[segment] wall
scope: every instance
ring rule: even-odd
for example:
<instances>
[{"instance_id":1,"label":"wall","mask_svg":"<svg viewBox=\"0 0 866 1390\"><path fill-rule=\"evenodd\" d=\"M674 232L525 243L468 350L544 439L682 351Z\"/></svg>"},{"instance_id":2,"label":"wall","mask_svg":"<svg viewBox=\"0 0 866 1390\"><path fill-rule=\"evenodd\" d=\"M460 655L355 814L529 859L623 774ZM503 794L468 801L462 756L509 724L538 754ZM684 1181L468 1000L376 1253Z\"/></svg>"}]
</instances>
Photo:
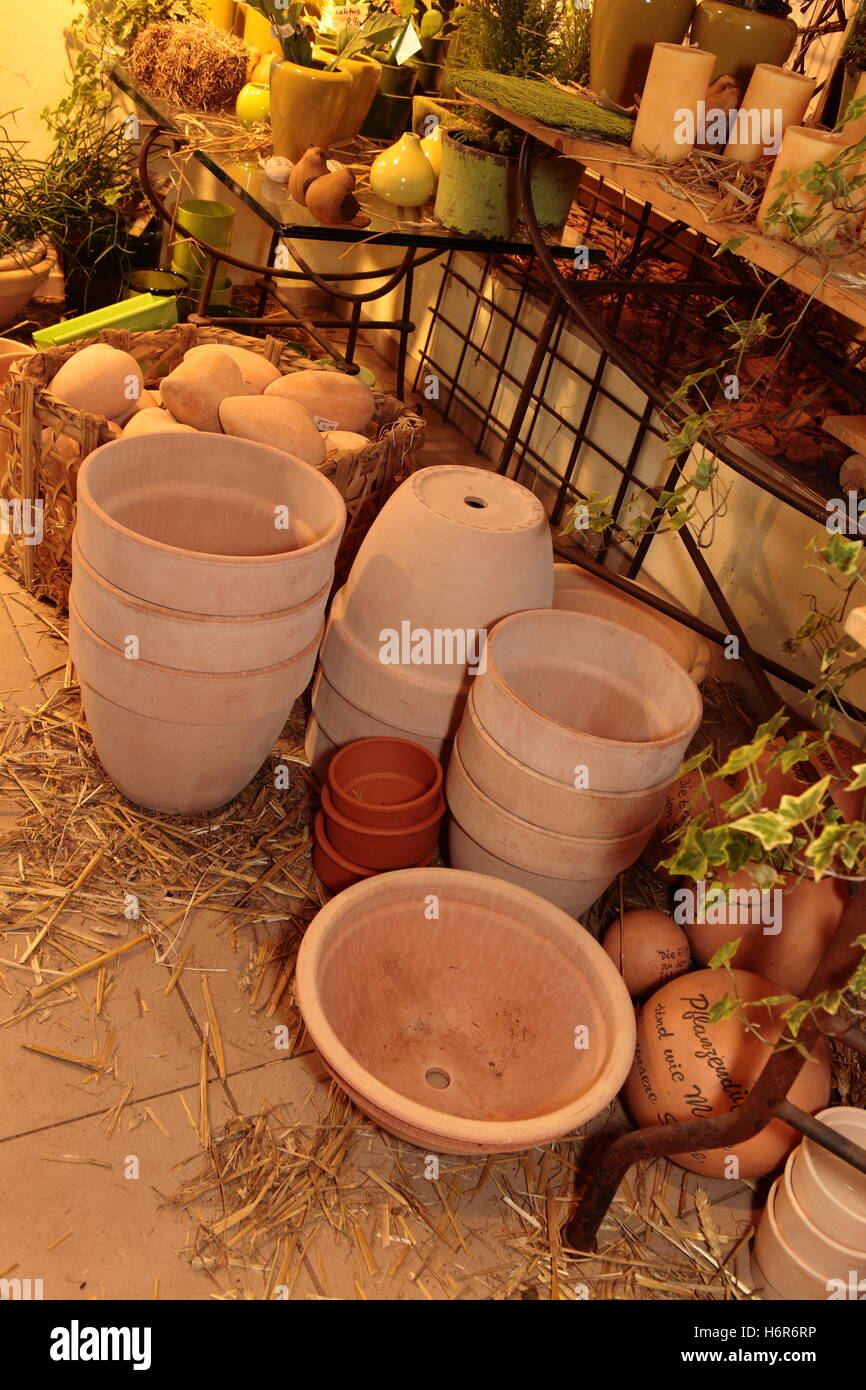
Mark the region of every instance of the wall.
<instances>
[{"instance_id":1,"label":"wall","mask_svg":"<svg viewBox=\"0 0 866 1390\"><path fill-rule=\"evenodd\" d=\"M15 116L7 123L7 133L13 138L28 141L27 154L38 159L50 151L50 137L39 117L45 106L54 106L63 94L69 68L62 31L70 24L77 5L65 0L0 0L0 113L15 112Z\"/></svg>"}]
</instances>

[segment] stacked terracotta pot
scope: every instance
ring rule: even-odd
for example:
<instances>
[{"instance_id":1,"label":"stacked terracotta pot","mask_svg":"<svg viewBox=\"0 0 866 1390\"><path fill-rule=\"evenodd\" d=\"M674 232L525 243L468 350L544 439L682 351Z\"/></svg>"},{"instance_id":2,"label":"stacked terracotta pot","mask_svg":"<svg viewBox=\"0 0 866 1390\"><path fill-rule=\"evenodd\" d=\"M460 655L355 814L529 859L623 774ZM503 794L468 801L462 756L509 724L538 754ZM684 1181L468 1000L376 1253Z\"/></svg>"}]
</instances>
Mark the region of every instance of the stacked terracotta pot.
<instances>
[{"instance_id":1,"label":"stacked terracotta pot","mask_svg":"<svg viewBox=\"0 0 866 1390\"><path fill-rule=\"evenodd\" d=\"M701 699L694 681L670 655L644 637L595 616L557 610L518 612L496 625L487 644L486 671L475 679L451 757L446 790L451 817L449 844L452 866L492 874L529 888L575 915L589 907L616 876L640 855L661 813L667 788L701 719Z\"/></svg>"},{"instance_id":2,"label":"stacked terracotta pot","mask_svg":"<svg viewBox=\"0 0 866 1390\"><path fill-rule=\"evenodd\" d=\"M752 1273L755 1286L764 1298L778 1300L862 1299L866 1282L866 1175L808 1137L789 1156L783 1175L773 1183L755 1238L752 1256ZM860 1147L866 1156L866 1112L848 1107L831 1107L815 1117Z\"/></svg>"},{"instance_id":3,"label":"stacked terracotta pot","mask_svg":"<svg viewBox=\"0 0 866 1390\"><path fill-rule=\"evenodd\" d=\"M443 774L441 765L426 748L408 741L389 738L371 738L353 742L341 749L331 760L314 831L313 865L324 885L335 893L351 884L386 871L430 864L434 853L445 806L442 790Z\"/></svg>"},{"instance_id":4,"label":"stacked terracotta pot","mask_svg":"<svg viewBox=\"0 0 866 1390\"><path fill-rule=\"evenodd\" d=\"M218 808L242 789L266 759L295 701L312 677L346 511L338 490L316 470L282 451L219 434L147 435L114 441L93 452L80 470L70 606L70 650L78 672L87 721L105 771L128 799L156 810L192 812Z\"/></svg>"},{"instance_id":5,"label":"stacked terracotta pot","mask_svg":"<svg viewBox=\"0 0 866 1390\"><path fill-rule=\"evenodd\" d=\"M313 689L313 717L308 730L307 755L321 778L336 747L361 737L386 736L404 737L429 749L438 758L447 760L475 669L482 666L487 629L509 612L550 605L553 591L552 545L544 512L538 500L523 487L494 473L457 465L444 465L415 472L391 497L365 536L346 584L335 598L322 646L321 668Z\"/></svg>"}]
</instances>

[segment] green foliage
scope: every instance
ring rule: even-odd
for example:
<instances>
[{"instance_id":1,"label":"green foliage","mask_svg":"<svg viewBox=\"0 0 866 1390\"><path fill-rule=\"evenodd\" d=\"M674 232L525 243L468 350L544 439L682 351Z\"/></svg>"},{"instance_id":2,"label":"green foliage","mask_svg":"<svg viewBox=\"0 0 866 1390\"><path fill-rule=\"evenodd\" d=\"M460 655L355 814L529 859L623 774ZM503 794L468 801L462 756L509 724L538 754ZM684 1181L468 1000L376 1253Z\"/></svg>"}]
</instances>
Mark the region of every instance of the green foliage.
<instances>
[{"instance_id":1,"label":"green foliage","mask_svg":"<svg viewBox=\"0 0 866 1390\"><path fill-rule=\"evenodd\" d=\"M308 24L304 18L305 6L301 0L297 0L284 8L278 8L274 0L248 0L249 4L267 19L273 27L280 31L278 36L284 59L300 66L309 67L313 65L312 46Z\"/></svg>"},{"instance_id":2,"label":"green foliage","mask_svg":"<svg viewBox=\"0 0 866 1390\"><path fill-rule=\"evenodd\" d=\"M335 43L336 57L329 66L329 70L333 70L341 58L350 59L359 53L369 51L374 45L386 42L398 32L405 30L404 19L390 14L373 14L368 16L357 30L344 28L337 32Z\"/></svg>"},{"instance_id":3,"label":"green foliage","mask_svg":"<svg viewBox=\"0 0 866 1390\"><path fill-rule=\"evenodd\" d=\"M859 71L866 70L866 5L862 0L851 23L841 54L842 62Z\"/></svg>"}]
</instances>

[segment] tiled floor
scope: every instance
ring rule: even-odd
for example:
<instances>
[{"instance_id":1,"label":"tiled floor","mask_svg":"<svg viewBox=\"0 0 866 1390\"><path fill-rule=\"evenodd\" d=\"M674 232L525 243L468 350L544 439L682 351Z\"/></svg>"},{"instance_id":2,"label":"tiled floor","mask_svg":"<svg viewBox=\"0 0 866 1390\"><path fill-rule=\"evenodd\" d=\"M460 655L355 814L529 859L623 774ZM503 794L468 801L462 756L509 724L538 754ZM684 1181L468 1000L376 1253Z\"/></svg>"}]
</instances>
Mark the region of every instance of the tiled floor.
<instances>
[{"instance_id":1,"label":"tiled floor","mask_svg":"<svg viewBox=\"0 0 866 1390\"><path fill-rule=\"evenodd\" d=\"M255 943L221 911L195 908L173 930L169 962L188 951L183 975L167 993L172 969L149 944L116 960L102 981L90 971L70 990L43 993L27 1018L7 1024L31 990L51 984L50 970L69 968L57 951L46 956L30 949L41 921L22 928L15 890L28 889L27 869L2 840L17 812L0 804L0 1278L42 1279L46 1299L262 1297L274 1259L267 1243L258 1255L230 1194L205 1192L182 1208L169 1199L202 1165L202 1087L212 1136L228 1122L259 1115L263 1106L281 1107L280 1163L300 1141L291 1123L314 1128L338 1112L314 1053L290 1056L276 1046L277 1027L295 1024L290 989L275 1008L264 991L251 1007L248 988ZM556 1155L535 1154L491 1165L443 1159L441 1180L431 1181L423 1155L382 1136L344 1105L325 1133L347 1126L347 1154L320 1164L323 1186L308 1178L305 1214L272 1233L286 1248L286 1273L271 1275L271 1297L385 1299L522 1297L578 1297L582 1279L602 1272L592 1296L610 1297L617 1265L569 1266L548 1249L566 1210L569 1174ZM6 575L0 577L0 694L4 723L39 705L64 679L67 650L53 630L53 609L32 603ZM637 1258L652 1245L664 1254L654 1282L633 1289L645 1297L688 1296L688 1282L670 1283L671 1235L663 1221L658 1234L628 1213L630 1194L649 1184L705 1250L693 1208L694 1182L681 1191L683 1173L655 1170L636 1176L606 1230ZM119 901L92 915L62 910L56 920L73 962L94 948L109 950L133 936ZM739 1185L707 1182L716 1228L731 1235L747 1229L750 1193ZM469 451L452 431L433 422L425 462L461 461ZM205 979L223 1043L226 1076L221 1080L211 1057L202 1081L202 1046L210 1027ZM199 1238L223 1211L232 1213L217 1253ZM277 922L253 934L259 942L283 929Z\"/></svg>"}]
</instances>

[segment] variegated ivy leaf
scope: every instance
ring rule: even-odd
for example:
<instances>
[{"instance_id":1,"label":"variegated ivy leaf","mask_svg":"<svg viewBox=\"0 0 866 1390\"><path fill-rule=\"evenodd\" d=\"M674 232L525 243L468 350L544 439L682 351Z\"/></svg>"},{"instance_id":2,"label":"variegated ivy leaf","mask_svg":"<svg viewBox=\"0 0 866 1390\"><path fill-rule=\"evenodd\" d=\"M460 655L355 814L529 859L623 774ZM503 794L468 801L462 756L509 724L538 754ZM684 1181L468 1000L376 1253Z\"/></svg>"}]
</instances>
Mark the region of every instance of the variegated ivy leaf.
<instances>
[{"instance_id":1,"label":"variegated ivy leaf","mask_svg":"<svg viewBox=\"0 0 866 1390\"><path fill-rule=\"evenodd\" d=\"M729 817L736 817L750 812L761 804L761 799L766 788L766 783L747 781L742 790L721 804L725 814Z\"/></svg>"},{"instance_id":2,"label":"variegated ivy leaf","mask_svg":"<svg viewBox=\"0 0 866 1390\"><path fill-rule=\"evenodd\" d=\"M705 878L708 863L699 826L691 824L687 828L675 853L668 859L661 861L662 866L673 876L685 876L698 881Z\"/></svg>"},{"instance_id":3,"label":"variegated ivy leaf","mask_svg":"<svg viewBox=\"0 0 866 1390\"><path fill-rule=\"evenodd\" d=\"M728 826L720 827L707 827L701 831L703 849L709 864L715 867L728 864L728 854L731 832Z\"/></svg>"},{"instance_id":4,"label":"variegated ivy leaf","mask_svg":"<svg viewBox=\"0 0 866 1390\"><path fill-rule=\"evenodd\" d=\"M782 748L777 750L772 753L767 765L768 770L778 767L784 773L789 772L796 764L808 760L809 754L805 747L805 732L801 732L785 743ZM824 740L815 740L810 746L810 752L823 745Z\"/></svg>"},{"instance_id":5,"label":"variegated ivy leaf","mask_svg":"<svg viewBox=\"0 0 866 1390\"><path fill-rule=\"evenodd\" d=\"M712 969L716 969L724 967L732 962L741 943L742 938L739 938L725 943L713 954L708 963L708 968Z\"/></svg>"},{"instance_id":6,"label":"variegated ivy leaf","mask_svg":"<svg viewBox=\"0 0 866 1390\"><path fill-rule=\"evenodd\" d=\"M708 744L703 750L681 764L677 774L678 779L684 776L688 773L700 767L713 750L713 744Z\"/></svg>"},{"instance_id":7,"label":"variegated ivy leaf","mask_svg":"<svg viewBox=\"0 0 866 1390\"><path fill-rule=\"evenodd\" d=\"M769 850L792 843L792 833L782 823L777 812L763 811L743 817L732 823L732 828L753 836L758 839L764 849Z\"/></svg>"},{"instance_id":8,"label":"variegated ivy leaf","mask_svg":"<svg viewBox=\"0 0 866 1390\"><path fill-rule=\"evenodd\" d=\"M844 575L852 574L856 570L862 548L862 541L856 540L848 540L836 532L827 545L821 548L819 554L827 563Z\"/></svg>"},{"instance_id":9,"label":"variegated ivy leaf","mask_svg":"<svg viewBox=\"0 0 866 1390\"><path fill-rule=\"evenodd\" d=\"M733 1017L739 1010L740 1001L736 998L732 999L726 994L710 1007L708 1014L709 1022L714 1024L723 1022Z\"/></svg>"},{"instance_id":10,"label":"variegated ivy leaf","mask_svg":"<svg viewBox=\"0 0 866 1390\"><path fill-rule=\"evenodd\" d=\"M839 854L843 864L849 871L862 867L861 863L864 846L866 842L866 826L861 822L848 824L846 837L840 842Z\"/></svg>"},{"instance_id":11,"label":"variegated ivy leaf","mask_svg":"<svg viewBox=\"0 0 866 1390\"><path fill-rule=\"evenodd\" d=\"M842 843L847 837L848 830L847 825L825 825L816 839L804 849L805 856L811 863L816 880L820 879L826 871L836 856Z\"/></svg>"},{"instance_id":12,"label":"variegated ivy leaf","mask_svg":"<svg viewBox=\"0 0 866 1390\"><path fill-rule=\"evenodd\" d=\"M831 784L832 779L828 774L799 795L786 794L781 797L777 813L785 826L793 827L813 818L820 809L824 798Z\"/></svg>"},{"instance_id":13,"label":"variegated ivy leaf","mask_svg":"<svg viewBox=\"0 0 866 1390\"><path fill-rule=\"evenodd\" d=\"M866 786L866 763L853 765L851 770L855 775L853 780L842 789L846 791L854 791L862 789Z\"/></svg>"},{"instance_id":14,"label":"variegated ivy leaf","mask_svg":"<svg viewBox=\"0 0 866 1390\"><path fill-rule=\"evenodd\" d=\"M796 1038L802 1024L811 1012L814 1006L813 1001L809 1000L799 1000L783 1013L783 1017L792 1036Z\"/></svg>"}]
</instances>

